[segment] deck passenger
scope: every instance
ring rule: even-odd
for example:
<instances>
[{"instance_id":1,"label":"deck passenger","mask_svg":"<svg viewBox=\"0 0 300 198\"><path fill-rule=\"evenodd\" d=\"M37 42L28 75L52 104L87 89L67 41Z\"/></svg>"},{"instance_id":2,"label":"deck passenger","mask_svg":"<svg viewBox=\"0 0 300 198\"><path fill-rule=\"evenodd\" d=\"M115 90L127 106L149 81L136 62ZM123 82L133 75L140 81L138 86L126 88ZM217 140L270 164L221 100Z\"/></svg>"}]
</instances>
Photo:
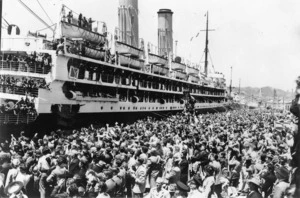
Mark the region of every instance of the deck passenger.
<instances>
[{"instance_id":1,"label":"deck passenger","mask_svg":"<svg viewBox=\"0 0 300 198\"><path fill-rule=\"evenodd\" d=\"M91 18L89 18L88 23L88 30L92 31L92 23L96 21L91 20L93 19Z\"/></svg>"},{"instance_id":2,"label":"deck passenger","mask_svg":"<svg viewBox=\"0 0 300 198\"><path fill-rule=\"evenodd\" d=\"M82 25L82 14L80 13L78 17L78 26L81 27Z\"/></svg>"},{"instance_id":3,"label":"deck passenger","mask_svg":"<svg viewBox=\"0 0 300 198\"><path fill-rule=\"evenodd\" d=\"M72 23L73 21L73 16L72 11L69 11L68 16L67 14L68 23Z\"/></svg>"}]
</instances>

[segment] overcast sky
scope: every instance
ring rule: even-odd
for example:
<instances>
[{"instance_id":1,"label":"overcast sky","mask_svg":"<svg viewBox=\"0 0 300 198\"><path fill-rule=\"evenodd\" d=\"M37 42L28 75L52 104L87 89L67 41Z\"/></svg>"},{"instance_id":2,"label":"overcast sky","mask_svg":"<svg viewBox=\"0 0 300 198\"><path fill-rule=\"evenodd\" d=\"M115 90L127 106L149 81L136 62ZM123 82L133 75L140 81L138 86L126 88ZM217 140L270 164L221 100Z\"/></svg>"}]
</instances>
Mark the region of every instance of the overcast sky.
<instances>
[{"instance_id":1,"label":"overcast sky","mask_svg":"<svg viewBox=\"0 0 300 198\"><path fill-rule=\"evenodd\" d=\"M241 78L241 86L248 86L257 87L270 86L287 90L295 88L295 79L300 73L300 0L295 0L139 0L139 9L140 37L157 45L157 11L162 8L169 8L174 12L173 19L173 29L174 41L178 39L178 54L199 63L203 54L205 33L201 31L198 37L190 41L201 30L205 28L205 13L209 10L209 18L210 28L216 30L209 33L209 47L213 65L216 71L223 72L226 76L228 85L230 81L230 67L233 66L233 85L237 87ZM75 11L93 19L106 22L111 32L118 24L117 8L119 0L22 0L48 24L52 24L38 3L43 6L53 23L57 22L61 3L63 3ZM9 23L19 25L23 34L29 30L36 31L46 27L32 15L16 0L3 0L3 16Z\"/></svg>"}]
</instances>

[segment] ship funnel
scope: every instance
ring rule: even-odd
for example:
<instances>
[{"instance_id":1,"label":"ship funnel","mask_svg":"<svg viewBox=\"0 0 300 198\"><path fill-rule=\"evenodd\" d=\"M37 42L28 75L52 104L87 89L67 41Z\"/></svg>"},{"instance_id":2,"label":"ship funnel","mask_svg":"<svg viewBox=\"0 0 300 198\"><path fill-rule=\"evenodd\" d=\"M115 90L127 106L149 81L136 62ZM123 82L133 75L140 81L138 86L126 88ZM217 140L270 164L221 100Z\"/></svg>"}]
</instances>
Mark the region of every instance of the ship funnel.
<instances>
[{"instance_id":1,"label":"ship funnel","mask_svg":"<svg viewBox=\"0 0 300 198\"><path fill-rule=\"evenodd\" d=\"M119 23L120 41L128 44L138 48L139 46L139 37L138 8L138 0L119 0L119 7L118 11Z\"/></svg>"},{"instance_id":2,"label":"ship funnel","mask_svg":"<svg viewBox=\"0 0 300 198\"><path fill-rule=\"evenodd\" d=\"M160 9L158 12L158 55L163 56L169 56L167 55L171 52L173 52L173 31L172 18L173 12L169 9Z\"/></svg>"}]
</instances>

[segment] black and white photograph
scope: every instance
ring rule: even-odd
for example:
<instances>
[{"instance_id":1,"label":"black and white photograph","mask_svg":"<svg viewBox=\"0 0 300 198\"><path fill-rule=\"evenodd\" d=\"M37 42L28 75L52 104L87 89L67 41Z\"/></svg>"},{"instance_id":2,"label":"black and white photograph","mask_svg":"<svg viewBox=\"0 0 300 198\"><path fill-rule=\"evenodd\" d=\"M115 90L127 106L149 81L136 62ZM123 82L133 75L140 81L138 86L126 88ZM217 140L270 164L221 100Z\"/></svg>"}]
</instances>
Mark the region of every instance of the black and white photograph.
<instances>
[{"instance_id":1,"label":"black and white photograph","mask_svg":"<svg viewBox=\"0 0 300 198\"><path fill-rule=\"evenodd\" d=\"M300 0L46 0L0 0L0 150L0 198L300 198Z\"/></svg>"}]
</instances>

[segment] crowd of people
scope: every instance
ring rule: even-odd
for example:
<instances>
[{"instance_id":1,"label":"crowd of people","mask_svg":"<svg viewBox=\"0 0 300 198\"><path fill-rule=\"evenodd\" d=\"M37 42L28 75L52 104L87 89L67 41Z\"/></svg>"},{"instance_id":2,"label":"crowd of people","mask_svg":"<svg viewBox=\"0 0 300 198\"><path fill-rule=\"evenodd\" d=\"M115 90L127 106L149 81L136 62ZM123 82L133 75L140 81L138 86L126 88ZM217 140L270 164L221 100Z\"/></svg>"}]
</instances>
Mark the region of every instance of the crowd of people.
<instances>
[{"instance_id":1,"label":"crowd of people","mask_svg":"<svg viewBox=\"0 0 300 198\"><path fill-rule=\"evenodd\" d=\"M161 198L186 197L190 198L229 197L271 197L275 198L292 197L295 190L295 168L293 161L295 126L295 118L289 113L278 113L263 111L252 111L236 110L227 112L194 116L187 114L179 114L160 120L150 118L138 121L132 125L115 124L115 126L97 127L91 126L70 132L63 130L54 131L47 135L43 136L36 134L32 137L28 137L21 133L19 137L12 136L10 141L2 142L0 148L0 197L89 197L93 198L112 197L138 197Z\"/></svg>"},{"instance_id":2,"label":"crowd of people","mask_svg":"<svg viewBox=\"0 0 300 198\"><path fill-rule=\"evenodd\" d=\"M47 53L39 53L33 52L30 54L2 54L0 57L1 63L1 67L0 69L6 70L17 71L26 72L39 73L46 74L50 72L51 71L52 61L52 56Z\"/></svg>"},{"instance_id":3,"label":"crowd of people","mask_svg":"<svg viewBox=\"0 0 300 198\"><path fill-rule=\"evenodd\" d=\"M46 83L45 79L41 78L27 77L22 77L7 75L0 75L0 92L5 93L17 94L22 95L28 95L33 97L37 97L38 92L38 88L49 89L49 84Z\"/></svg>"},{"instance_id":4,"label":"crowd of people","mask_svg":"<svg viewBox=\"0 0 300 198\"><path fill-rule=\"evenodd\" d=\"M35 106L35 98L29 99L28 95L26 98L22 97L19 101L8 100L4 101L5 102L0 105L0 117L1 115L0 121L0 125L3 124L13 124L19 122L19 123L23 122L26 123L27 121L27 116L33 116L37 115L36 109Z\"/></svg>"},{"instance_id":5,"label":"crowd of people","mask_svg":"<svg viewBox=\"0 0 300 198\"><path fill-rule=\"evenodd\" d=\"M76 20L75 17L74 19L72 10L69 11L67 15L66 14L65 8L63 8L62 11L62 21L77 25L82 28L87 30L92 31L92 23L94 22L91 17L88 20L87 17L83 16L81 12Z\"/></svg>"}]
</instances>

